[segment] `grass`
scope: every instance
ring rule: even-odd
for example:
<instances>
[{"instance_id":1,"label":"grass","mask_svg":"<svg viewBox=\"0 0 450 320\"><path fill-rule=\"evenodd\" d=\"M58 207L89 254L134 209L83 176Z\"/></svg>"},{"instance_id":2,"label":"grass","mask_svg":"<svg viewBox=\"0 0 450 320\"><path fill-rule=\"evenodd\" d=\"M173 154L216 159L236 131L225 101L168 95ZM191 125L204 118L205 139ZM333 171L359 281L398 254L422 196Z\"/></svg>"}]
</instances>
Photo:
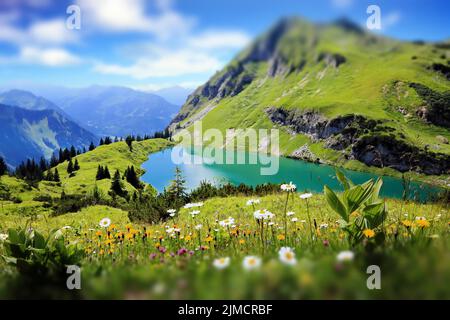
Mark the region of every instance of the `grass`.
<instances>
[{"instance_id":1,"label":"grass","mask_svg":"<svg viewBox=\"0 0 450 320\"><path fill-rule=\"evenodd\" d=\"M80 165L80 169L73 178L68 176L67 169L68 161L57 166L60 175L61 183L41 181L37 188L29 186L27 183L14 177L4 176L0 176L0 184L7 187L11 195L21 200L20 204L13 201L0 201L0 226L6 223L8 224L17 220L21 221L32 216L39 216L46 218L52 213L52 209L46 207L44 202L33 200L41 196L49 196L53 198L59 198L63 190L67 194L88 194L93 190L95 185L100 189L104 197L108 197L107 193L111 185L111 180L107 179L96 181L95 178L98 165L107 165L112 176L117 169L123 174L127 167L133 165L140 176L144 173L140 166L148 157L152 153L171 145L169 141L162 139L153 139L133 143L133 150L131 153L125 142L119 142L108 145L99 146L94 150L76 157ZM131 192L135 191L134 187L124 180L123 183L127 190Z\"/></svg>"},{"instance_id":2,"label":"grass","mask_svg":"<svg viewBox=\"0 0 450 320\"><path fill-rule=\"evenodd\" d=\"M123 142L101 147L77 157L81 168L75 177L69 178L65 171L65 163L59 165L61 184L43 182L35 189L17 178L2 176L0 183L23 202L0 201L0 234L6 234L10 228L31 228L49 237L51 244L56 230L63 234L66 249L77 248L84 254L77 264L82 266L82 291L68 291L65 286L65 278L48 281L42 275L38 285L0 258L0 298L7 298L142 299L308 299L441 298L450 298L450 293L447 284L450 279L449 231L450 215L448 203L420 203L390 199L384 199L389 213L384 224L374 229L375 237L365 239L359 244L350 243L346 234L338 222L340 218L329 206L324 195L318 194L307 200L300 199L297 194L291 194L286 203L286 193L270 195L259 198L259 203L247 206L248 197L238 196L208 199L198 208L182 208L171 218L151 223L131 223L126 211L112 207L96 205L58 216L51 216L51 210L35 198L47 194L57 198L63 190L73 193L89 192L95 183L95 175L98 164L107 165L111 171L118 169L122 172L129 164L139 168L150 152L155 152L169 145L167 140L150 140L133 144L133 153ZM379 265L382 271L382 290L369 290L366 285L369 265ZM253 214L256 209L267 209L275 215L262 229ZM283 247L290 247L295 255L295 263L288 265L279 259L279 250ZM261 260L261 266L249 271L243 264L244 258L254 256ZM354 260L342 261L337 258L339 254L349 250L354 254ZM101 227L98 222L107 217L112 221L108 227ZM109 184L99 184L105 198ZM7 253L0 241L0 256ZM231 217L234 221L227 226L222 223ZM194 210L201 211L194 217L190 214ZM286 211L294 211L294 215L287 217ZM229 263L218 267L228 257ZM386 239L380 243L380 235L384 235Z\"/></svg>"},{"instance_id":3,"label":"grass","mask_svg":"<svg viewBox=\"0 0 450 320\"><path fill-rule=\"evenodd\" d=\"M248 197L212 198L196 209L201 212L194 218L189 214L193 209L181 209L173 219L152 225L129 224L125 212L107 207L92 207L77 213L45 220L39 219L32 222L34 228L45 233L51 228L72 227L64 232L67 241L75 243L86 252L82 264L82 289L78 298L151 299L280 299L325 299L418 298L450 298L450 292L447 284L450 279L450 256L448 251L449 213L448 206L437 204L420 205L416 203L386 200L389 212L385 225L386 241L379 247L373 238L368 238L361 244L352 248L337 223L339 216L329 208L322 195L315 195L308 200L309 211L317 226L314 230L314 241L310 239L306 202L296 195L291 197L287 206L287 211L294 211L295 215L289 217L287 233L284 228L285 194L262 197L259 204L247 205ZM274 225L267 225L265 245L260 241L260 228L253 216L254 210L264 208L275 214ZM368 290L366 285L368 265L379 265L382 271L382 290ZM294 250L296 264L286 265L279 260L278 250L282 247L290 247ZM262 266L254 270L246 270L242 263L245 256L256 256L262 259ZM336 260L339 253L350 248L355 254L354 260L345 262ZM230 264L221 270L213 266L215 259L230 257ZM2 268L3 285L8 284L15 276L8 273L9 268ZM106 230L97 224L103 217L109 217L113 222ZM423 229L416 224L416 217L425 217L430 224ZM231 217L235 219L233 225L224 227L218 222ZM170 234L167 228L180 228L179 233ZM23 225L25 220L15 222L15 226ZM412 227L405 227L406 220L411 221ZM8 288L3 287L3 294L7 296ZM298 222L291 222L292 217L298 218ZM52 294L59 294L57 288Z\"/></svg>"}]
</instances>

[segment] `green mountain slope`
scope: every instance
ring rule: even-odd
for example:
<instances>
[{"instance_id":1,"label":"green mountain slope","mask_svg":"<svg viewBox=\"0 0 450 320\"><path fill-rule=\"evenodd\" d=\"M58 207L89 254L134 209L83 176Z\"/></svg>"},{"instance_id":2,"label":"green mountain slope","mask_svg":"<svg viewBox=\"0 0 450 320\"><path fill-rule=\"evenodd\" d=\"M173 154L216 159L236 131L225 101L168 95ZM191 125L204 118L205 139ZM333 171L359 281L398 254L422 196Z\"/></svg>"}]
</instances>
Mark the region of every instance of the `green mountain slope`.
<instances>
[{"instance_id":1,"label":"green mountain slope","mask_svg":"<svg viewBox=\"0 0 450 320\"><path fill-rule=\"evenodd\" d=\"M13 224L19 221L26 221L31 216L36 214L43 223L54 211L53 207L47 205L48 197L59 199L63 190L68 195L89 195L96 185L105 199L109 199L108 192L111 186L111 179L96 180L97 165L108 166L112 176L117 169L122 175L129 166L134 166L139 176L145 172L139 166L148 158L149 154L160 150L172 144L168 141L163 139L152 139L139 142L133 142L133 151L131 152L125 142L119 142L108 145L99 146L95 150L79 155L74 158L79 162L80 168L72 177L67 172L68 161L62 163L57 166L61 181L57 182L42 181L36 186L30 186L25 181L5 175L0 177L0 228L3 223ZM136 189L123 179L123 185L131 195ZM100 212L92 206L89 212L96 215ZM106 211L116 210L110 208ZM147 191L152 191L151 186Z\"/></svg>"},{"instance_id":2,"label":"green mountain slope","mask_svg":"<svg viewBox=\"0 0 450 320\"><path fill-rule=\"evenodd\" d=\"M50 158L52 154L60 148L67 148L73 145L77 148L89 147L90 142L97 141L98 138L78 125L57 112L57 111L49 109L41 110L31 110L0 104L0 156L4 157L9 165L14 166L29 158L39 159L41 157Z\"/></svg>"},{"instance_id":3,"label":"green mountain slope","mask_svg":"<svg viewBox=\"0 0 450 320\"><path fill-rule=\"evenodd\" d=\"M190 96L171 125L172 130L191 128L194 121L203 119L203 129L216 128L223 130L230 128L281 128L281 151L283 155L336 164L355 169L373 170L393 174L410 170L429 175L449 174L450 167L450 59L450 47L445 44L432 44L403 42L370 34L345 20L325 25L315 25L296 18L282 20L241 53L222 70L216 74Z\"/></svg>"}]
</instances>

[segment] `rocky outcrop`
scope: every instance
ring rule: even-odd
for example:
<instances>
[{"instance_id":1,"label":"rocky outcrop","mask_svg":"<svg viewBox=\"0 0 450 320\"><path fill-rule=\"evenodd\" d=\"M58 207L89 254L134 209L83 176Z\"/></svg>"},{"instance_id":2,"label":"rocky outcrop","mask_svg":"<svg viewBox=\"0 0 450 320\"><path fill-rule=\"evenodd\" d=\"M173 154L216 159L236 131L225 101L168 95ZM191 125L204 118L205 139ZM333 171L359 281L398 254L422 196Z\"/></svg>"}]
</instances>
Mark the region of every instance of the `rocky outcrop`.
<instances>
[{"instance_id":1,"label":"rocky outcrop","mask_svg":"<svg viewBox=\"0 0 450 320\"><path fill-rule=\"evenodd\" d=\"M301 147L290 154L288 157L295 159L299 159L311 162L320 163L321 161L322 160L313 153L311 151L309 148L308 144L306 144Z\"/></svg>"},{"instance_id":2,"label":"rocky outcrop","mask_svg":"<svg viewBox=\"0 0 450 320\"><path fill-rule=\"evenodd\" d=\"M431 67L433 71L439 72L447 78L447 80L450 80L450 66L445 65L440 63L433 63Z\"/></svg>"},{"instance_id":3,"label":"rocky outcrop","mask_svg":"<svg viewBox=\"0 0 450 320\"><path fill-rule=\"evenodd\" d=\"M417 83L411 83L410 85L417 93L426 103L426 105L419 107L416 111L417 116L422 119L433 124L447 128L450 128L450 91L440 93L429 88L421 84Z\"/></svg>"},{"instance_id":4,"label":"rocky outcrop","mask_svg":"<svg viewBox=\"0 0 450 320\"><path fill-rule=\"evenodd\" d=\"M343 135L345 139L341 139L341 141L346 141L345 145L337 147L338 143L333 142L333 139L328 141L333 148L339 149L343 149L348 145L354 142L354 138L358 135L371 130L373 131L377 125L382 123L380 121L370 120L358 115L345 115L330 120L317 112L309 111L305 112L297 109L289 110L273 107L269 107L265 111L271 121L280 125L289 127L292 132L297 133L305 134L309 136L314 140L326 140L338 134Z\"/></svg>"},{"instance_id":5,"label":"rocky outcrop","mask_svg":"<svg viewBox=\"0 0 450 320\"><path fill-rule=\"evenodd\" d=\"M356 159L370 166L383 167L389 167L397 170L401 172L412 171L418 171L425 174L432 175L436 175L445 174L450 172L450 157L447 155L434 153L412 146L390 136L381 135L377 136L364 137L358 140L352 147L352 156Z\"/></svg>"},{"instance_id":6,"label":"rocky outcrop","mask_svg":"<svg viewBox=\"0 0 450 320\"><path fill-rule=\"evenodd\" d=\"M318 58L318 62L324 61L328 66L331 66L335 68L339 67L339 66L347 61L347 60L343 55L335 53L325 53L323 52L319 54Z\"/></svg>"},{"instance_id":7,"label":"rocky outcrop","mask_svg":"<svg viewBox=\"0 0 450 320\"><path fill-rule=\"evenodd\" d=\"M270 107L265 110L270 120L276 124L287 127L292 134L298 133L307 135L314 141L323 141L325 147L343 152L347 159L354 159L362 162L369 166L384 167L389 167L402 172L409 171L416 171L421 173L438 175L450 173L450 156L421 149L410 145L392 133L395 129L384 125L381 121L372 120L358 115L346 115L332 119L328 119L316 112L310 111L292 110ZM316 162L318 158L311 153L307 145L304 145L290 156Z\"/></svg>"}]
</instances>

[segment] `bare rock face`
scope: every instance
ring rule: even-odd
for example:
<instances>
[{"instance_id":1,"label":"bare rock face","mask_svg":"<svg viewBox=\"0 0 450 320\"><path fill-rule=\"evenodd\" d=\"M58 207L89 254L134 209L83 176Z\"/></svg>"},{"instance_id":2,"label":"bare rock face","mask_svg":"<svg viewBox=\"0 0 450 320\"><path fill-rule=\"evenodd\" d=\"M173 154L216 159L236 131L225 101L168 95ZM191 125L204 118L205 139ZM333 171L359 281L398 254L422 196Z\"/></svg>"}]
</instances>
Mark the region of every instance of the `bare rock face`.
<instances>
[{"instance_id":1,"label":"bare rock face","mask_svg":"<svg viewBox=\"0 0 450 320\"><path fill-rule=\"evenodd\" d=\"M446 137L439 135L437 136L436 137L436 141L437 139L439 143L445 144L449 144L449 141Z\"/></svg>"},{"instance_id":2,"label":"bare rock face","mask_svg":"<svg viewBox=\"0 0 450 320\"><path fill-rule=\"evenodd\" d=\"M321 161L315 154L310 151L308 144L306 144L301 147L293 152L289 157L296 159L306 160L307 161L311 162L320 163Z\"/></svg>"},{"instance_id":3,"label":"bare rock face","mask_svg":"<svg viewBox=\"0 0 450 320\"><path fill-rule=\"evenodd\" d=\"M424 85L417 83L411 83L410 85L417 93L426 103L426 106L421 106L416 112L419 118L432 124L446 128L450 128L450 90L442 93L432 90Z\"/></svg>"},{"instance_id":4,"label":"bare rock face","mask_svg":"<svg viewBox=\"0 0 450 320\"><path fill-rule=\"evenodd\" d=\"M361 116L352 114L338 117L330 120L318 113L312 111L288 110L270 107L265 110L271 122L287 127L291 132L305 134L317 141L323 141L327 148L343 151L348 159L354 159L362 162L369 166L384 167L389 167L401 172L416 171L426 174L435 175L450 173L450 156L411 146L393 134L393 129L384 125L382 121L371 120ZM291 157L317 162L317 157L310 152L308 146L304 145L293 153Z\"/></svg>"},{"instance_id":5,"label":"bare rock face","mask_svg":"<svg viewBox=\"0 0 450 320\"><path fill-rule=\"evenodd\" d=\"M343 55L335 53L326 53L322 52L324 53L320 53L318 57L318 62L324 61L326 64L335 68L339 67L339 66L347 61L347 60Z\"/></svg>"},{"instance_id":6,"label":"bare rock face","mask_svg":"<svg viewBox=\"0 0 450 320\"><path fill-rule=\"evenodd\" d=\"M352 155L358 160L370 166L385 167L389 167L397 170L401 172L411 171L418 171L425 174L432 175L436 175L445 174L450 172L450 157L446 155L429 152L407 144L401 141L394 139L389 136L373 136L360 139L352 148Z\"/></svg>"}]
</instances>

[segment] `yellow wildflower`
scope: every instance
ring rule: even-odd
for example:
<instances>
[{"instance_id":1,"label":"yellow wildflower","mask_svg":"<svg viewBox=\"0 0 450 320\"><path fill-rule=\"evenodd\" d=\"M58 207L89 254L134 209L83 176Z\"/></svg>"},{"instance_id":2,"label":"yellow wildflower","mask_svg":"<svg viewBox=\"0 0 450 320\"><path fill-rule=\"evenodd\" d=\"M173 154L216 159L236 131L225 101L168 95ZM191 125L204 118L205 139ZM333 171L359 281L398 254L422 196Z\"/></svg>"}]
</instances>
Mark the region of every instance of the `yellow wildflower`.
<instances>
[{"instance_id":1,"label":"yellow wildflower","mask_svg":"<svg viewBox=\"0 0 450 320\"><path fill-rule=\"evenodd\" d=\"M367 238L371 238L375 236L375 232L371 229L365 229L363 232L364 236Z\"/></svg>"},{"instance_id":2,"label":"yellow wildflower","mask_svg":"<svg viewBox=\"0 0 450 320\"><path fill-rule=\"evenodd\" d=\"M412 227L413 223L412 221L408 220L403 220L402 223L406 228L408 228Z\"/></svg>"},{"instance_id":3,"label":"yellow wildflower","mask_svg":"<svg viewBox=\"0 0 450 320\"><path fill-rule=\"evenodd\" d=\"M240 239L239 242L239 244L243 245L244 243L245 245L245 240L244 239Z\"/></svg>"},{"instance_id":4,"label":"yellow wildflower","mask_svg":"<svg viewBox=\"0 0 450 320\"><path fill-rule=\"evenodd\" d=\"M430 222L425 219L418 219L420 220L416 220L417 227L418 226L422 228L426 228L430 226Z\"/></svg>"},{"instance_id":5,"label":"yellow wildflower","mask_svg":"<svg viewBox=\"0 0 450 320\"><path fill-rule=\"evenodd\" d=\"M355 218L361 215L360 214L360 213L356 211L355 211L351 213L350 216L351 217Z\"/></svg>"},{"instance_id":6,"label":"yellow wildflower","mask_svg":"<svg viewBox=\"0 0 450 320\"><path fill-rule=\"evenodd\" d=\"M207 242L212 242L213 240L214 239L210 236L209 236L204 240Z\"/></svg>"},{"instance_id":7,"label":"yellow wildflower","mask_svg":"<svg viewBox=\"0 0 450 320\"><path fill-rule=\"evenodd\" d=\"M277 236L277 239L281 241L285 240L285 235L283 234L281 234Z\"/></svg>"}]
</instances>

